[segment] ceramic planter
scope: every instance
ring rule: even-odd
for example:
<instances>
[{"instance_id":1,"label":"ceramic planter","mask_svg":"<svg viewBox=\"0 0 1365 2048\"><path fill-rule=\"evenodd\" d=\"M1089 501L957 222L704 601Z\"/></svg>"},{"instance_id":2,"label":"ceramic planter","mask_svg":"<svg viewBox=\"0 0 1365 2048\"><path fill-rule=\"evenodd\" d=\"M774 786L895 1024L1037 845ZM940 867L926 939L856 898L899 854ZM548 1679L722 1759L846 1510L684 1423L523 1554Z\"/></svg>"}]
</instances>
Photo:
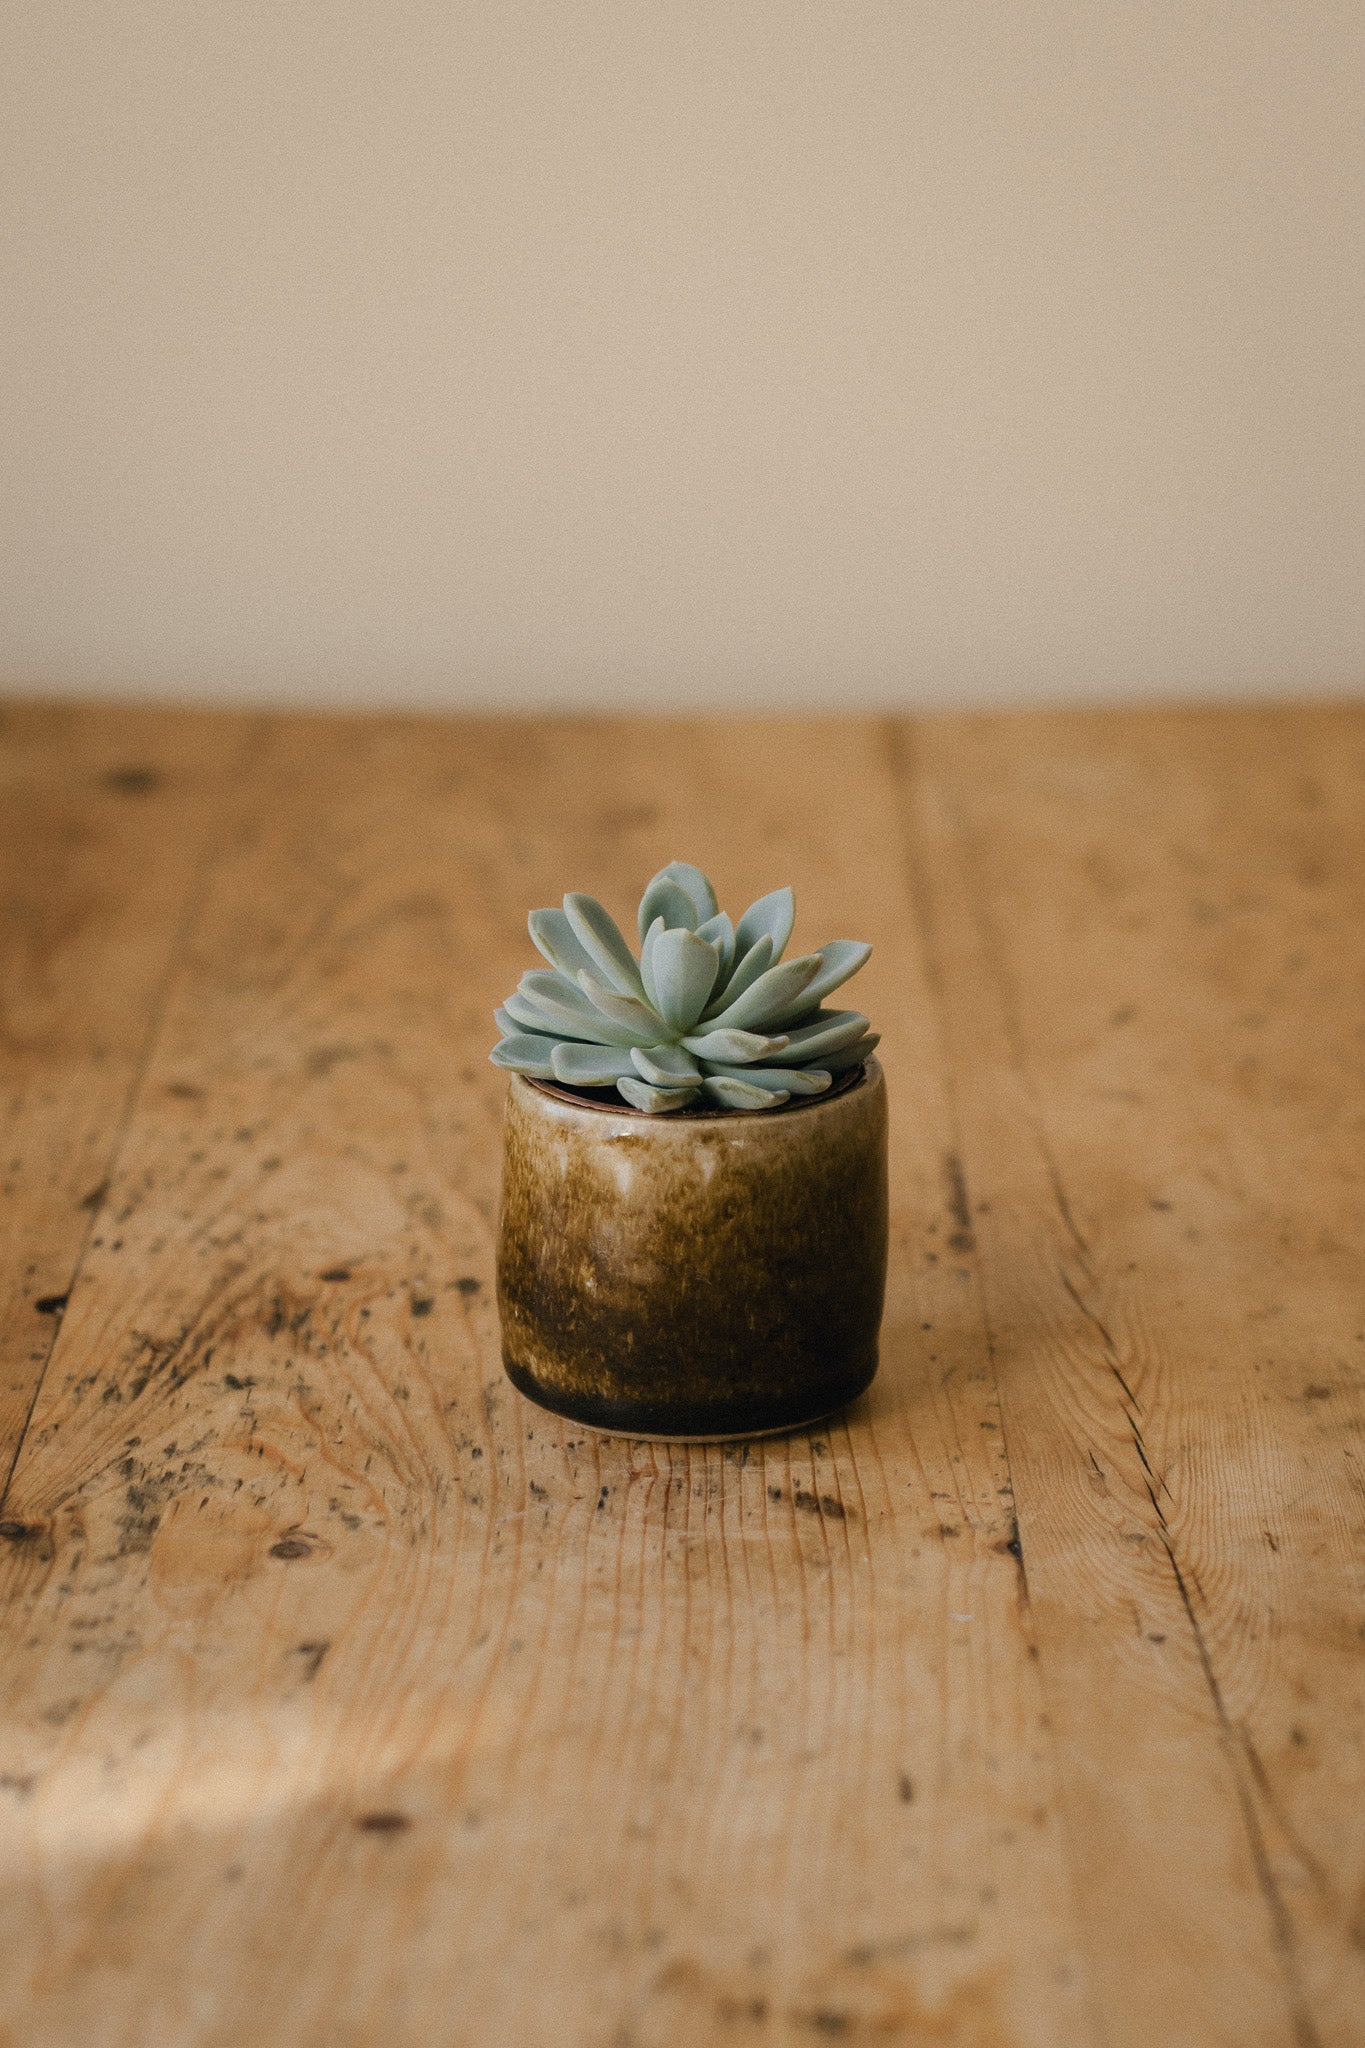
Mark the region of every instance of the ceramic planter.
<instances>
[{"instance_id":1,"label":"ceramic planter","mask_svg":"<svg viewBox=\"0 0 1365 2048\"><path fill-rule=\"evenodd\" d=\"M886 1094L876 1059L842 1086L775 1111L651 1115L597 1103L516 1074L507 1099L498 1281L505 1368L514 1385L533 1401L579 1423L624 1434L692 1439L736 1436L791 1428L826 1415L859 1394L875 1375L887 1253Z\"/></svg>"}]
</instances>

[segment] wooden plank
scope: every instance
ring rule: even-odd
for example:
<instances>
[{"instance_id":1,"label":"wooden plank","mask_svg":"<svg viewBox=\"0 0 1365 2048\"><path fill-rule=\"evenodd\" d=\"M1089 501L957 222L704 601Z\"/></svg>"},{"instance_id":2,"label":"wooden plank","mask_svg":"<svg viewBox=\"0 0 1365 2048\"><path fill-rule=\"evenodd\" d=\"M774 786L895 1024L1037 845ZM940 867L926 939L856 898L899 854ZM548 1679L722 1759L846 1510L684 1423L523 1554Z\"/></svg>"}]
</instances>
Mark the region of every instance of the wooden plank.
<instances>
[{"instance_id":1,"label":"wooden plank","mask_svg":"<svg viewBox=\"0 0 1365 2048\"><path fill-rule=\"evenodd\" d=\"M1365 1629L1361 1433L1365 1425L1365 1307L1361 1285L1365 950L1365 713L1358 711L961 720L898 736L910 857L952 1056L954 1100L985 1251L983 1266L1025 1556L1105 2037L1114 2044L1359 2043L1365 2036Z\"/></svg>"},{"instance_id":2,"label":"wooden plank","mask_svg":"<svg viewBox=\"0 0 1365 2048\"><path fill-rule=\"evenodd\" d=\"M241 718L13 703L0 706L0 1087L4 1132L0 1177L0 1521L5 1483L102 1193L182 920L245 729Z\"/></svg>"},{"instance_id":3,"label":"wooden plank","mask_svg":"<svg viewBox=\"0 0 1365 2048\"><path fill-rule=\"evenodd\" d=\"M0 2023L29 2048L92 2044L612 2044L899 2039L1017 2048L1093 2040L974 1254L902 869L895 788L881 731L864 724L290 723L278 726L252 778L253 824L225 852L172 998L110 1191L118 1223L95 1233L14 1479L13 1508L40 1537L10 1555L1 1721L15 1845L0 1885ZM491 1288L501 1079L486 1063L490 1010L528 960L524 910L578 884L626 910L652 867L675 854L707 862L729 901L794 879L808 936L853 931L877 943L865 995L884 1026L894 1108L894 1256L883 1371L871 1396L837 1427L772 1443L687 1450L595 1439L527 1408L502 1382Z\"/></svg>"}]
</instances>

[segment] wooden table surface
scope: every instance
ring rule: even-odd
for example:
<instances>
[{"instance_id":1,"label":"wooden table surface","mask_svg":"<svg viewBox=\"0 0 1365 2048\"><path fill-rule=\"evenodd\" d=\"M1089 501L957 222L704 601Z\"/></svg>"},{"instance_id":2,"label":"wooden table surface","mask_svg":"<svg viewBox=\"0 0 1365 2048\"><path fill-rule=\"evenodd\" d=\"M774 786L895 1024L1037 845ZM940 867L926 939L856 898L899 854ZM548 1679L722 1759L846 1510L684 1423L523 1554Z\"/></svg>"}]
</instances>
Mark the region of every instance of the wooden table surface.
<instances>
[{"instance_id":1,"label":"wooden table surface","mask_svg":"<svg viewBox=\"0 0 1365 2048\"><path fill-rule=\"evenodd\" d=\"M633 2048L903 2041L966 2048L1334 2048L1365 2036L1365 709L748 722L350 720L18 705L0 710L4 1199L0 1212L0 1585L0 2041L4 2048ZM893 1260L879 1380L847 1416L784 1440L682 1449L599 1438L530 1409L502 1380L492 1280L503 1076L487 1064L492 1009L531 960L524 914L578 886L629 913L644 878L671 856L703 863L731 905L791 879L801 938L874 941L857 998L880 1026L892 1103Z\"/></svg>"}]
</instances>

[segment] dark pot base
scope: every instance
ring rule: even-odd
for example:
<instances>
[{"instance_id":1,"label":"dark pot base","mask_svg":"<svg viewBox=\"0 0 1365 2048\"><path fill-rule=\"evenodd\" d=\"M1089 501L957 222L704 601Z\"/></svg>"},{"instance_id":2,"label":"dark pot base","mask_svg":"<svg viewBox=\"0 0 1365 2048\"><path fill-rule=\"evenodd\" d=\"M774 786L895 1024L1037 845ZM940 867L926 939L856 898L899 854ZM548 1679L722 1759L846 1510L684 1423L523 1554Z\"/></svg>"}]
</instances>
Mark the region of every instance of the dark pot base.
<instances>
[{"instance_id":1,"label":"dark pot base","mask_svg":"<svg viewBox=\"0 0 1365 2048\"><path fill-rule=\"evenodd\" d=\"M820 1394L813 1406L810 1389L799 1399L774 1397L759 1401L714 1400L688 1403L649 1400L636 1396L615 1400L587 1394L551 1395L504 1353L504 1370L518 1392L543 1410L606 1435L661 1442L716 1442L783 1434L815 1425L848 1406L871 1385L879 1360L874 1346L871 1355Z\"/></svg>"}]
</instances>

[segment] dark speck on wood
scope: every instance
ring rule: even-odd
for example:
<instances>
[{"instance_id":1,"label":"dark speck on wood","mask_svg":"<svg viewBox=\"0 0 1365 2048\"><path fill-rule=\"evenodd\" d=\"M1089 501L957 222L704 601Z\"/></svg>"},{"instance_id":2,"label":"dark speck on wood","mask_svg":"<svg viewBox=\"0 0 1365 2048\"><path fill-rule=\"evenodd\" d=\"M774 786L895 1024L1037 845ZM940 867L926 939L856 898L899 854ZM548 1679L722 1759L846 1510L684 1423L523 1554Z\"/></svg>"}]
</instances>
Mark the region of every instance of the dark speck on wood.
<instances>
[{"instance_id":1,"label":"dark speck on wood","mask_svg":"<svg viewBox=\"0 0 1365 2048\"><path fill-rule=\"evenodd\" d=\"M284 1537L271 1546L269 1554L276 1558L289 1561L305 1558L311 1554L312 1546L306 1541L297 1537Z\"/></svg>"},{"instance_id":2,"label":"dark speck on wood","mask_svg":"<svg viewBox=\"0 0 1365 2048\"><path fill-rule=\"evenodd\" d=\"M354 1824L359 1831L383 1835L395 1834L411 1827L411 1819L405 1814L395 1811L377 1811L358 1816Z\"/></svg>"},{"instance_id":3,"label":"dark speck on wood","mask_svg":"<svg viewBox=\"0 0 1365 2048\"><path fill-rule=\"evenodd\" d=\"M962 1253L973 1251L975 1242L964 1170L960 1158L951 1152L943 1160L943 1170L946 1193L946 1203L955 1228L948 1240L950 1249Z\"/></svg>"},{"instance_id":4,"label":"dark speck on wood","mask_svg":"<svg viewBox=\"0 0 1365 2048\"><path fill-rule=\"evenodd\" d=\"M139 796L154 793L161 785L161 775L155 768L142 765L131 765L110 770L103 779L105 788L115 794Z\"/></svg>"},{"instance_id":5,"label":"dark speck on wood","mask_svg":"<svg viewBox=\"0 0 1365 2048\"><path fill-rule=\"evenodd\" d=\"M330 1641L304 1642L296 1646L293 1654L302 1661L304 1681L309 1682L315 1678L330 1647Z\"/></svg>"},{"instance_id":6,"label":"dark speck on wood","mask_svg":"<svg viewBox=\"0 0 1365 2048\"><path fill-rule=\"evenodd\" d=\"M808 1512L822 1513L834 1519L847 1519L847 1510L837 1498L827 1494L819 1495L797 1488L792 1493L793 1505L798 1509Z\"/></svg>"},{"instance_id":7,"label":"dark speck on wood","mask_svg":"<svg viewBox=\"0 0 1365 2048\"><path fill-rule=\"evenodd\" d=\"M350 1269L343 1266L337 1266L322 1271L319 1277L325 1282L337 1283L347 1281L351 1276Z\"/></svg>"},{"instance_id":8,"label":"dark speck on wood","mask_svg":"<svg viewBox=\"0 0 1365 2048\"><path fill-rule=\"evenodd\" d=\"M35 1309L39 1314L59 1316L66 1308L69 1296L65 1293L39 1297L35 1303Z\"/></svg>"}]
</instances>

